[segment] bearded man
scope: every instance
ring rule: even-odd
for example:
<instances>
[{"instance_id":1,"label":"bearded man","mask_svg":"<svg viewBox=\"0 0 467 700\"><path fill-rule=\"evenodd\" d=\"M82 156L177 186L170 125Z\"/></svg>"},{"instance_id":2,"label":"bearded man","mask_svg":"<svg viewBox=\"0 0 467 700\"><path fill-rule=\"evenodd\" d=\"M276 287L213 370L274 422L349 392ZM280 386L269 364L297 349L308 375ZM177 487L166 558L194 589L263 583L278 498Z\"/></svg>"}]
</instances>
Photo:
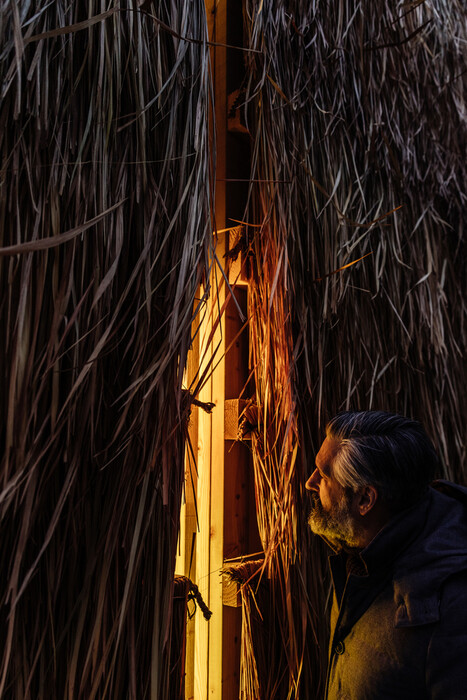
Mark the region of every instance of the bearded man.
<instances>
[{"instance_id":1,"label":"bearded man","mask_svg":"<svg viewBox=\"0 0 467 700\"><path fill-rule=\"evenodd\" d=\"M342 412L328 423L325 439L316 457L316 467L305 486L313 493L313 505L309 523L312 531L323 538L335 551L330 559L333 587L328 673L326 683L326 700L467 700L467 489L445 481L431 482L440 466L432 444L419 422L398 415L378 411Z\"/></svg>"}]
</instances>

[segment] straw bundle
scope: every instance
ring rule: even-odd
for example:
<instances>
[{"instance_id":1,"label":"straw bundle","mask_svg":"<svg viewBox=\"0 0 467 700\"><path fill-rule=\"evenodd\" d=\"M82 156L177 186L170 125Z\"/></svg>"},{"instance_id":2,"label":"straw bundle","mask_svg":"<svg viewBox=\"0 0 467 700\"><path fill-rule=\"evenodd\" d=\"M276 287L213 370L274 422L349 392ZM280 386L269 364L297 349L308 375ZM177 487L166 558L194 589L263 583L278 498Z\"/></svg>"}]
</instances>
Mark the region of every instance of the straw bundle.
<instances>
[{"instance_id":1,"label":"straw bundle","mask_svg":"<svg viewBox=\"0 0 467 700\"><path fill-rule=\"evenodd\" d=\"M272 581L282 629L277 641L289 663L289 696L319 696L319 657L304 640L313 628L321 635L320 610L324 607L319 558L311 563L312 544L305 523L308 508L302 493L328 417L345 408L382 408L419 417L437 444L447 475L466 482L466 385L464 367L467 336L465 294L466 249L463 225L467 181L465 155L467 128L465 103L467 26L464 2L429 0L407 4L363 1L259 2L246 0L245 25L248 46L262 53L248 53L245 119L254 137L249 211L245 218L262 226L247 228L246 246L252 254L254 359L256 371L260 431L253 443L260 527L266 551L266 568Z\"/></svg>"},{"instance_id":2,"label":"straw bundle","mask_svg":"<svg viewBox=\"0 0 467 700\"><path fill-rule=\"evenodd\" d=\"M242 602L242 633L241 650L243 661L241 671L240 698L286 698L289 693L289 670L286 657L277 641L281 634L281 620L276 608L278 602L275 595L273 582L261 574L263 559L231 566L224 570L224 576L238 585Z\"/></svg>"},{"instance_id":3,"label":"straw bundle","mask_svg":"<svg viewBox=\"0 0 467 700\"><path fill-rule=\"evenodd\" d=\"M191 404L180 386L189 344L195 292L206 270L210 236L208 133L209 76L204 3L192 2L52 2L38 1L0 3L1 150L0 215L0 312L3 342L0 401L2 452L1 483L0 696L20 699L166 698L169 694L168 653L174 562L183 476L184 430Z\"/></svg>"}]
</instances>

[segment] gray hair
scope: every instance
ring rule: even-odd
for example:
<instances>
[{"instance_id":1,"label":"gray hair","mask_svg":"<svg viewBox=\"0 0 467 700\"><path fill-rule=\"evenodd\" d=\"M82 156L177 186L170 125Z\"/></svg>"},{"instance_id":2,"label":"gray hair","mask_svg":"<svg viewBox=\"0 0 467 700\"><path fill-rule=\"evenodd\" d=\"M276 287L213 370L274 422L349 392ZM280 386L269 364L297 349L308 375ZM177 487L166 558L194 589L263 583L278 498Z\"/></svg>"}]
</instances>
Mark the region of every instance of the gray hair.
<instances>
[{"instance_id":1,"label":"gray hair","mask_svg":"<svg viewBox=\"0 0 467 700\"><path fill-rule=\"evenodd\" d=\"M416 502L424 494L439 468L439 461L432 443L419 422L396 414L379 411L341 412L327 424L326 435L340 442L333 466L335 478L345 488L352 491L366 485L371 485L376 488L381 499L395 512L402 510Z\"/></svg>"}]
</instances>

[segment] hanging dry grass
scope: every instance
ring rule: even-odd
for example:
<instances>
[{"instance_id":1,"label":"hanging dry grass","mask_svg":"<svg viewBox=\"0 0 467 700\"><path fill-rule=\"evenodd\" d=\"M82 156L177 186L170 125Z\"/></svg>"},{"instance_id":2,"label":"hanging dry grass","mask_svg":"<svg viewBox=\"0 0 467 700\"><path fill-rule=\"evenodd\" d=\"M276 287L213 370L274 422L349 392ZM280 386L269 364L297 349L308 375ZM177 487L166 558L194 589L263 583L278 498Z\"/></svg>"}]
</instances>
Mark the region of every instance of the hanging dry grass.
<instances>
[{"instance_id":1,"label":"hanging dry grass","mask_svg":"<svg viewBox=\"0 0 467 700\"><path fill-rule=\"evenodd\" d=\"M183 476L184 428L190 407L181 385L189 344L195 292L207 266L210 238L208 134L209 68L203 2L52 2L38 1L0 4L1 84L0 278L2 338L1 397L2 464L1 473L1 637L0 696L20 699L166 698L169 691L168 654L174 562Z\"/></svg>"},{"instance_id":2,"label":"hanging dry grass","mask_svg":"<svg viewBox=\"0 0 467 700\"><path fill-rule=\"evenodd\" d=\"M362 1L260 2L246 0L245 25L248 46L263 53L247 55L246 120L254 137L250 209L245 218L263 225L247 230L246 248L253 253L253 336L260 425L259 435L254 442L256 486L260 507L259 520L282 631L276 639L289 663L288 696L319 697L320 650L312 651L309 634L319 629L324 601L320 584L319 557L311 562L312 543L305 522L308 508L302 486L323 435L325 419L344 408L383 408L419 417L437 444L448 476L466 481L466 385L465 378L466 322L465 290L467 262L463 224L467 185L465 154L467 131L465 102L467 27L464 3L429 0L408 4Z\"/></svg>"},{"instance_id":3,"label":"hanging dry grass","mask_svg":"<svg viewBox=\"0 0 467 700\"><path fill-rule=\"evenodd\" d=\"M303 481L303 467L297 457L299 444L295 388L296 384L292 339L291 313L285 286L285 272L287 268L286 231L272 208L269 212L268 202L259 191L257 200L258 216L265 215L263 226L256 232L250 250L250 303L252 364L255 369L256 403L257 407L256 430L251 434L258 524L265 555L263 570L242 592L243 616L241 675L245 698L299 698L304 689L312 697L320 697L326 653L327 627L320 616L319 607L325 595L326 581L320 561L322 554L319 545L311 546L300 555L298 545L303 539L303 512L299 497Z\"/></svg>"}]
</instances>

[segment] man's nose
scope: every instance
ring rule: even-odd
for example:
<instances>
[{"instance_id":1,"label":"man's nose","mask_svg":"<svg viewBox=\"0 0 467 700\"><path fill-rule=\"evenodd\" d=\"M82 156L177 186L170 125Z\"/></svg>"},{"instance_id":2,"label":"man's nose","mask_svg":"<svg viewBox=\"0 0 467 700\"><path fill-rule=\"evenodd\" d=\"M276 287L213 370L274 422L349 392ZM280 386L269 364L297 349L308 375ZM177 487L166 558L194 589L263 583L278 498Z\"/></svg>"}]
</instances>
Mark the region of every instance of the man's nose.
<instances>
[{"instance_id":1,"label":"man's nose","mask_svg":"<svg viewBox=\"0 0 467 700\"><path fill-rule=\"evenodd\" d=\"M305 487L308 490L314 490L314 491L318 490L319 476L319 474L318 469L315 469L309 478L306 482Z\"/></svg>"}]
</instances>

